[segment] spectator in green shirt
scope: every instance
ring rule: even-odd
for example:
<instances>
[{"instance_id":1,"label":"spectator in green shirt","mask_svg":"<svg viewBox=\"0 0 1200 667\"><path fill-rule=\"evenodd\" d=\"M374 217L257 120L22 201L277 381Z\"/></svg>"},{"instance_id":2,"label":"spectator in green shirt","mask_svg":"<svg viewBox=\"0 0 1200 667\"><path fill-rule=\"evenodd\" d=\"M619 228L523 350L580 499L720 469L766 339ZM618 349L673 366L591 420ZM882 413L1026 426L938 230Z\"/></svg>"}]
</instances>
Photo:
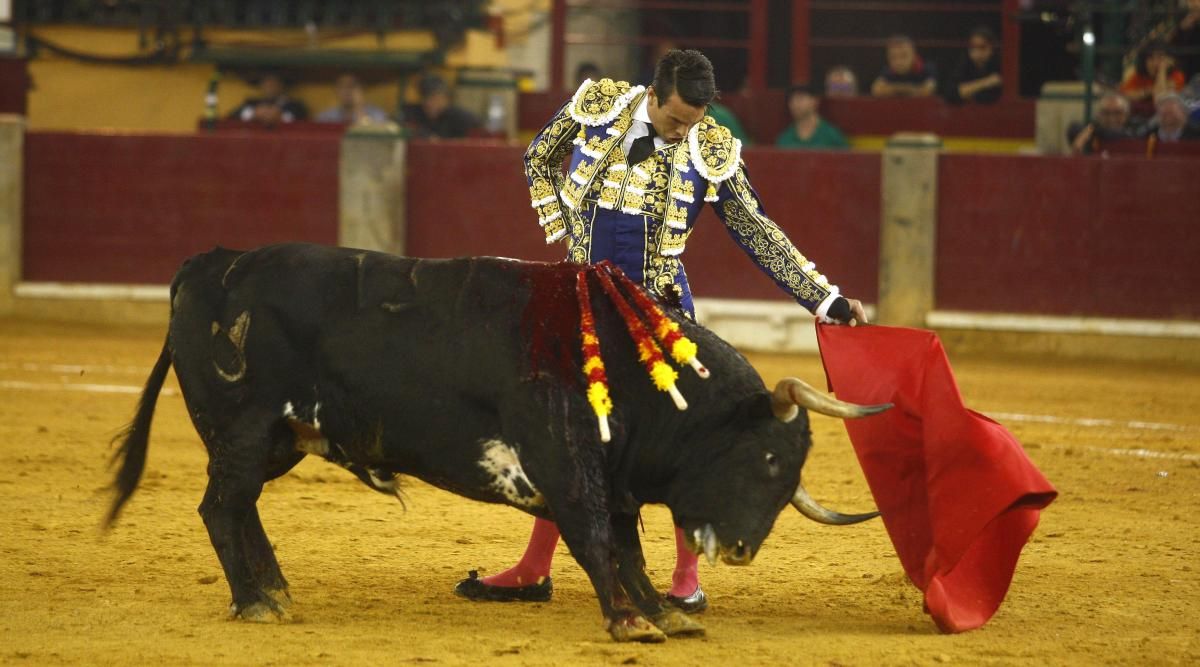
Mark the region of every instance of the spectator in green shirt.
<instances>
[{"instance_id":1,"label":"spectator in green shirt","mask_svg":"<svg viewBox=\"0 0 1200 667\"><path fill-rule=\"evenodd\" d=\"M808 85L796 85L789 90L787 102L792 122L779 136L776 141L777 147L804 149L849 149L849 143L840 130L820 117L818 110L819 100Z\"/></svg>"},{"instance_id":2,"label":"spectator in green shirt","mask_svg":"<svg viewBox=\"0 0 1200 667\"><path fill-rule=\"evenodd\" d=\"M738 138L744 145L752 145L753 141L740 123L737 117L732 110L723 105L714 101L709 103L707 114L712 117L721 125L729 129L734 137Z\"/></svg>"}]
</instances>

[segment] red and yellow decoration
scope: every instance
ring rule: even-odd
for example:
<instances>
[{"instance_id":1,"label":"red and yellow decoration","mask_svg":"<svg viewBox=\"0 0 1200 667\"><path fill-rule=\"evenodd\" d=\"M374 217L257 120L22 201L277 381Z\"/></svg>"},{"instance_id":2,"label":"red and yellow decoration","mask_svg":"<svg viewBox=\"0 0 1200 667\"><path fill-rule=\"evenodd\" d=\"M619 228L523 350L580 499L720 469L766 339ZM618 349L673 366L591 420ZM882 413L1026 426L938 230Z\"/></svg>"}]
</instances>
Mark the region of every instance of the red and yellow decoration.
<instances>
[{"instance_id":1,"label":"red and yellow decoration","mask_svg":"<svg viewBox=\"0 0 1200 667\"><path fill-rule=\"evenodd\" d=\"M612 441L608 418L613 409L605 367L601 355L590 298L589 275L594 274L605 292L620 314L637 348L639 357L656 389L669 394L680 411L689 407L676 385L678 374L665 358L660 343L667 348L677 363L690 365L701 378L709 378L709 371L696 359L697 345L682 334L679 324L669 318L663 310L617 267L606 261L577 270L575 290L579 309L583 371L587 384L586 397L597 417L602 442ZM623 286L624 294L614 281L614 276ZM643 321L643 317L650 321L653 331Z\"/></svg>"},{"instance_id":2,"label":"red and yellow decoration","mask_svg":"<svg viewBox=\"0 0 1200 667\"><path fill-rule=\"evenodd\" d=\"M690 365L700 378L709 378L709 372L697 358L698 346L681 333L678 323L668 318L662 308L638 288L636 284L617 268L614 273L626 288L637 306L648 318L655 335L677 363Z\"/></svg>"},{"instance_id":3,"label":"red and yellow decoration","mask_svg":"<svg viewBox=\"0 0 1200 667\"><path fill-rule=\"evenodd\" d=\"M645 325L614 284L611 275L614 267L601 265L597 278L624 320L628 331L635 343L639 354L639 359L643 364L657 389L669 393L678 409L685 410L688 404L676 387L677 373L665 360L661 349Z\"/></svg>"},{"instance_id":4,"label":"red and yellow decoration","mask_svg":"<svg viewBox=\"0 0 1200 667\"><path fill-rule=\"evenodd\" d=\"M590 296L587 280L588 269L578 271L576 278L576 292L579 304L583 363L583 371L588 383L587 398L597 416L602 442L608 442L612 439L607 417L611 413L612 404L608 389L608 383L604 365L600 354L599 341L595 331L595 325L590 302Z\"/></svg>"}]
</instances>

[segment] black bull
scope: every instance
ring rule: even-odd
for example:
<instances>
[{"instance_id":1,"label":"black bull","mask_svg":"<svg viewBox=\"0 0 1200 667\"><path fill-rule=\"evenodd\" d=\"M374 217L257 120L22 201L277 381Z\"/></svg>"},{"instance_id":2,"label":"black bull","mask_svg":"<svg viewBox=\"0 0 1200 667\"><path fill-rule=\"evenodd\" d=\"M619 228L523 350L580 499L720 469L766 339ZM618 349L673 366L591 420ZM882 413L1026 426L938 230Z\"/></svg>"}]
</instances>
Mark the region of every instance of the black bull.
<instances>
[{"instance_id":1,"label":"black bull","mask_svg":"<svg viewBox=\"0 0 1200 667\"><path fill-rule=\"evenodd\" d=\"M614 405L611 442L601 442L580 369L579 311L574 284L579 265L530 263L492 258L421 260L339 248L292 244L241 252L220 249L188 259L172 282L169 333L117 456L122 459L109 525L134 491L144 467L153 410L168 369L173 363L189 414L209 453L207 490L199 509L233 594L232 614L251 620L284 619L291 597L255 507L263 486L312 452L342 465L378 491L397 493L395 475L411 475L470 499L510 505L535 516L552 518L595 589L609 630L616 639L652 640L702 632L700 624L665 604L646 576L637 530L638 509L644 503L665 503L697 552L735 564L748 564L788 502L818 521L847 524L873 515L845 516L819 508L800 487L800 471L811 443L806 407L841 416L860 416L874 410L843 404L791 379L770 392L746 360L712 332L672 314L711 372L711 380L681 372L678 386L692 407L681 412L651 384L612 298L596 286L596 269L591 269L591 302Z\"/></svg>"}]
</instances>

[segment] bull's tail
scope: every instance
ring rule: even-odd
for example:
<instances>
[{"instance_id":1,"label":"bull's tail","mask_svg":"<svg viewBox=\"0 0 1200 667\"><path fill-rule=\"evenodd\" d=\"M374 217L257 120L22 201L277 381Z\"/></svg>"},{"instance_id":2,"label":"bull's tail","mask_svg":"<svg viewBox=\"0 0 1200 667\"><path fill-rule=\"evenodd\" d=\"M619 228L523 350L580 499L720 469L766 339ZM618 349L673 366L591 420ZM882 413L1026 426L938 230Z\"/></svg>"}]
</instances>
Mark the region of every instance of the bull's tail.
<instances>
[{"instance_id":1,"label":"bull's tail","mask_svg":"<svg viewBox=\"0 0 1200 667\"><path fill-rule=\"evenodd\" d=\"M168 341L164 343L163 349L146 383L134 418L112 441L123 441L110 463L122 462L114 480L113 488L116 495L102 527L107 530L113 525L123 506L135 491L145 467L151 423L158 397L172 362Z\"/></svg>"}]
</instances>

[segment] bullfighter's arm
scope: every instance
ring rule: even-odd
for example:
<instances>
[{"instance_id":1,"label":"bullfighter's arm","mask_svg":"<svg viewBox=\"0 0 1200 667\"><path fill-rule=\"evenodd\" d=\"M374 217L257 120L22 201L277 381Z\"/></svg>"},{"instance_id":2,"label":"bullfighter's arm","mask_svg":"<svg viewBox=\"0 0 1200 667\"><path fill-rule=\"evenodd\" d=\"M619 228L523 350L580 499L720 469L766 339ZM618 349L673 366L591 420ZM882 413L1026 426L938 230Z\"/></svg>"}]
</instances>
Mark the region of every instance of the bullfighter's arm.
<instances>
[{"instance_id":1,"label":"bullfighter's arm","mask_svg":"<svg viewBox=\"0 0 1200 667\"><path fill-rule=\"evenodd\" d=\"M572 150L573 142L581 126L568 112L568 101L534 138L524 155L525 172L530 190L533 209L537 211L539 222L545 232L547 244L563 239L568 230L564 218L565 209L559 197L564 178L562 163Z\"/></svg>"},{"instance_id":2,"label":"bullfighter's arm","mask_svg":"<svg viewBox=\"0 0 1200 667\"><path fill-rule=\"evenodd\" d=\"M766 215L759 197L751 186L743 164L739 163L731 177L721 183L713 206L734 240L760 268L799 303L820 318L848 320L839 316L843 307L840 303L833 313L828 312L839 296L839 288L830 283L792 243L778 226Z\"/></svg>"}]
</instances>

